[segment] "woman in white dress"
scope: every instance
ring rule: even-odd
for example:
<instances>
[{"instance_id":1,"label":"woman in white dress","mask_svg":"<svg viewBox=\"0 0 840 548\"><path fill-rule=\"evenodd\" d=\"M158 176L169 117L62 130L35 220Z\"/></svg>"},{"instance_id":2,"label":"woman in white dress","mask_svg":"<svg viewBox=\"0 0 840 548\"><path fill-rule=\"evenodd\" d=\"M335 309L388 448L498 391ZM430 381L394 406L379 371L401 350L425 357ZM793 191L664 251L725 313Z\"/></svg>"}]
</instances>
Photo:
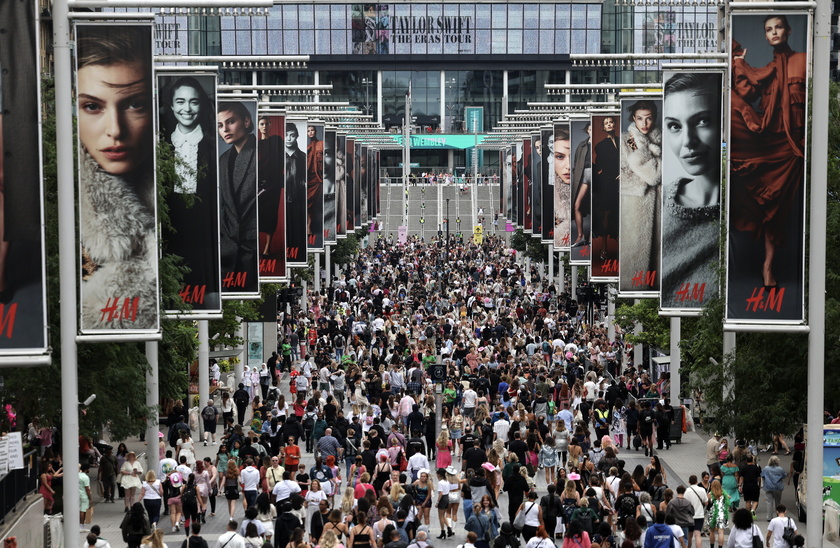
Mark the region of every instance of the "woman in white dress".
<instances>
[{"instance_id":1,"label":"woman in white dress","mask_svg":"<svg viewBox=\"0 0 840 548\"><path fill-rule=\"evenodd\" d=\"M135 452L129 452L120 470L120 484L124 489L125 512L127 513L135 501L135 497L139 489L142 485L143 469L141 464L137 461Z\"/></svg>"},{"instance_id":2,"label":"woman in white dress","mask_svg":"<svg viewBox=\"0 0 840 548\"><path fill-rule=\"evenodd\" d=\"M180 456L186 456L186 464L192 469L194 468L196 461L194 449L194 443L187 431L181 431L181 436L176 445L177 451L177 459L180 463Z\"/></svg>"},{"instance_id":3,"label":"woman in white dress","mask_svg":"<svg viewBox=\"0 0 840 548\"><path fill-rule=\"evenodd\" d=\"M305 497L306 517L305 527L309 528L312 522L312 516L319 511L319 505L322 500L327 501L327 493L322 489L319 481L313 479L311 482L310 488Z\"/></svg>"}]
</instances>

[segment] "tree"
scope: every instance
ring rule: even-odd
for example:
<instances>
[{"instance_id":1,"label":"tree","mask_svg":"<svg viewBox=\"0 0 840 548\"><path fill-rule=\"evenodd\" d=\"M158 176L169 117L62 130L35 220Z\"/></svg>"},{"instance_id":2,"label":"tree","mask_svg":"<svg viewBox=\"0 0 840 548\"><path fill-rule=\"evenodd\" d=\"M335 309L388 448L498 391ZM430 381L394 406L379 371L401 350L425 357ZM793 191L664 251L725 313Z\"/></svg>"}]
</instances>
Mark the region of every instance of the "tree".
<instances>
[{"instance_id":1,"label":"tree","mask_svg":"<svg viewBox=\"0 0 840 548\"><path fill-rule=\"evenodd\" d=\"M356 233L348 232L346 239L338 239L336 244L331 251L331 259L335 264L344 265L353 261L358 253L360 240L357 236Z\"/></svg>"},{"instance_id":2,"label":"tree","mask_svg":"<svg viewBox=\"0 0 840 548\"><path fill-rule=\"evenodd\" d=\"M522 229L518 229L511 235L510 242L510 246L524 256L536 261L546 263L548 262L548 246L541 243L539 239L534 238L530 235L525 234Z\"/></svg>"},{"instance_id":3,"label":"tree","mask_svg":"<svg viewBox=\"0 0 840 548\"><path fill-rule=\"evenodd\" d=\"M706 401L714 416L714 422L709 427L725 432L733 431L739 436L767 441L775 434L791 435L797 431L805 421L806 411L808 340L805 334L737 333L735 355L724 357L722 348L724 301L720 298L708 303L700 317L683 322L682 331L683 368L689 373L689 387L693 390L702 390ZM834 414L840 407L840 394L835 390L840 384L840 273L840 254L828 252L826 269L826 306L825 401L826 409ZM828 242L837 241L840 236L840 107L840 85L832 82L829 111L829 131L828 192L826 197L828 212L826 232Z\"/></svg>"},{"instance_id":4,"label":"tree","mask_svg":"<svg viewBox=\"0 0 840 548\"><path fill-rule=\"evenodd\" d=\"M659 315L659 299L640 299L637 304L631 304L623 301L617 308L615 314L615 322L625 331L624 340L633 345L641 344L667 350L670 346L670 319ZM636 323L640 323L644 330L638 334L633 333Z\"/></svg>"},{"instance_id":5,"label":"tree","mask_svg":"<svg viewBox=\"0 0 840 548\"><path fill-rule=\"evenodd\" d=\"M156 415L158 410L149 408L145 402L145 377L148 367L143 343L111 343L83 344L78 345L78 383L80 396L96 393L97 398L94 404L82 410L79 430L84 434L97 435L107 429L112 439L117 440L142 433L145 429L147 417ZM43 123L45 204L46 268L48 297L49 343L52 348L52 365L41 368L12 368L4 371L7 391L14 396L14 406L21 417L20 426L25 427L32 417L39 416L46 422L60 427L61 391L61 343L60 338L57 197L57 167L55 149L54 87L52 81L43 81L44 113ZM195 329L190 322L164 321L162 328L163 341L159 346L159 372L162 398L185 397L187 388L187 370L195 354ZM161 309L176 300L183 268L178 258L166 256L160 260ZM174 158L169 148L159 149L158 173L159 193L163 196L174 188ZM159 219L163 226L169 223L165 205L158 210Z\"/></svg>"}]
</instances>

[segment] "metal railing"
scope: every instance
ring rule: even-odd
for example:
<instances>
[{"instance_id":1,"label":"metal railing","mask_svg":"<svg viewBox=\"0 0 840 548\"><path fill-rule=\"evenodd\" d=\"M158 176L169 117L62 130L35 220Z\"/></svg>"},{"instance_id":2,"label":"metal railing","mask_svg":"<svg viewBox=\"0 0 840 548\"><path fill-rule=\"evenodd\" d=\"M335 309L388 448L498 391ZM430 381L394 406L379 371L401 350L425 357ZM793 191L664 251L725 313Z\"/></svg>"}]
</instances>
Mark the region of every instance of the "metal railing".
<instances>
[{"instance_id":1,"label":"metal railing","mask_svg":"<svg viewBox=\"0 0 840 548\"><path fill-rule=\"evenodd\" d=\"M35 449L24 454L24 468L10 471L0 479L0 525L4 525L10 512L14 512L18 503L37 490L38 486L38 472L39 460Z\"/></svg>"}]
</instances>

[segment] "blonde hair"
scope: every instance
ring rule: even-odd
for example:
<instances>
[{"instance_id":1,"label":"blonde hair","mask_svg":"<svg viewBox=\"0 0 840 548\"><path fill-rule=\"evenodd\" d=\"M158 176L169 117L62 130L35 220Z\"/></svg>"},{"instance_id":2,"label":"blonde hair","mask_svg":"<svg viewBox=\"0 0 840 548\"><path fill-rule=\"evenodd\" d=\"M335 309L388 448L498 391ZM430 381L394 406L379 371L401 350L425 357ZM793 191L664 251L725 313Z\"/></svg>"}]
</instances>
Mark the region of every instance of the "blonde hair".
<instances>
[{"instance_id":1,"label":"blonde hair","mask_svg":"<svg viewBox=\"0 0 840 548\"><path fill-rule=\"evenodd\" d=\"M405 493L404 489L400 483L397 482L392 484L389 496L391 500L400 500L400 495Z\"/></svg>"},{"instance_id":2,"label":"blonde hair","mask_svg":"<svg viewBox=\"0 0 840 548\"><path fill-rule=\"evenodd\" d=\"M164 544L163 539L164 533L162 528L158 528L153 530L151 534L147 536L142 539L142 543L149 546L151 548L164 548Z\"/></svg>"},{"instance_id":3,"label":"blonde hair","mask_svg":"<svg viewBox=\"0 0 840 548\"><path fill-rule=\"evenodd\" d=\"M446 426L442 426L440 433L437 438L436 443L439 446L444 445L448 445L449 441L449 431Z\"/></svg>"},{"instance_id":4,"label":"blonde hair","mask_svg":"<svg viewBox=\"0 0 840 548\"><path fill-rule=\"evenodd\" d=\"M150 470L146 473L145 477L145 481L148 483L153 483L157 480L156 475L154 471Z\"/></svg>"},{"instance_id":5,"label":"blonde hair","mask_svg":"<svg viewBox=\"0 0 840 548\"><path fill-rule=\"evenodd\" d=\"M331 529L324 531L319 541L320 548L333 548L339 544L339 542L334 530Z\"/></svg>"},{"instance_id":6,"label":"blonde hair","mask_svg":"<svg viewBox=\"0 0 840 548\"><path fill-rule=\"evenodd\" d=\"M355 501L354 494L354 487L347 487L345 490L341 500L340 507L341 512L345 515L352 515Z\"/></svg>"},{"instance_id":7,"label":"blonde hair","mask_svg":"<svg viewBox=\"0 0 840 548\"><path fill-rule=\"evenodd\" d=\"M575 480L567 480L564 489L564 493L565 495L569 495L569 498L573 498L572 497L576 492L576 485L574 481Z\"/></svg>"}]
</instances>

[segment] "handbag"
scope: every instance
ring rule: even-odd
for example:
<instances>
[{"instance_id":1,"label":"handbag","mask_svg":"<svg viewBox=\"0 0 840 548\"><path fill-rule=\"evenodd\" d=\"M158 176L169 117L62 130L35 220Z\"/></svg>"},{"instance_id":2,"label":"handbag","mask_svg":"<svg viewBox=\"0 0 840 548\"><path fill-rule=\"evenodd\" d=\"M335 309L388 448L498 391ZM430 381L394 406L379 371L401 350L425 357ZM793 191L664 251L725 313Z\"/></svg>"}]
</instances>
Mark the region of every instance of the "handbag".
<instances>
[{"instance_id":1,"label":"handbag","mask_svg":"<svg viewBox=\"0 0 840 548\"><path fill-rule=\"evenodd\" d=\"M793 542L796 535L796 530L791 521L789 517L787 524L783 530L782 538L789 546L793 546Z\"/></svg>"},{"instance_id":2,"label":"handbag","mask_svg":"<svg viewBox=\"0 0 840 548\"><path fill-rule=\"evenodd\" d=\"M525 525L527 514L532 510L536 503L531 503L531 507L530 507L524 512L520 510L516 515L514 520L513 527L516 532L520 533L523 529Z\"/></svg>"},{"instance_id":3,"label":"handbag","mask_svg":"<svg viewBox=\"0 0 840 548\"><path fill-rule=\"evenodd\" d=\"M760 534L760 530L754 525L752 527L752 548L764 548L764 544Z\"/></svg>"}]
</instances>

